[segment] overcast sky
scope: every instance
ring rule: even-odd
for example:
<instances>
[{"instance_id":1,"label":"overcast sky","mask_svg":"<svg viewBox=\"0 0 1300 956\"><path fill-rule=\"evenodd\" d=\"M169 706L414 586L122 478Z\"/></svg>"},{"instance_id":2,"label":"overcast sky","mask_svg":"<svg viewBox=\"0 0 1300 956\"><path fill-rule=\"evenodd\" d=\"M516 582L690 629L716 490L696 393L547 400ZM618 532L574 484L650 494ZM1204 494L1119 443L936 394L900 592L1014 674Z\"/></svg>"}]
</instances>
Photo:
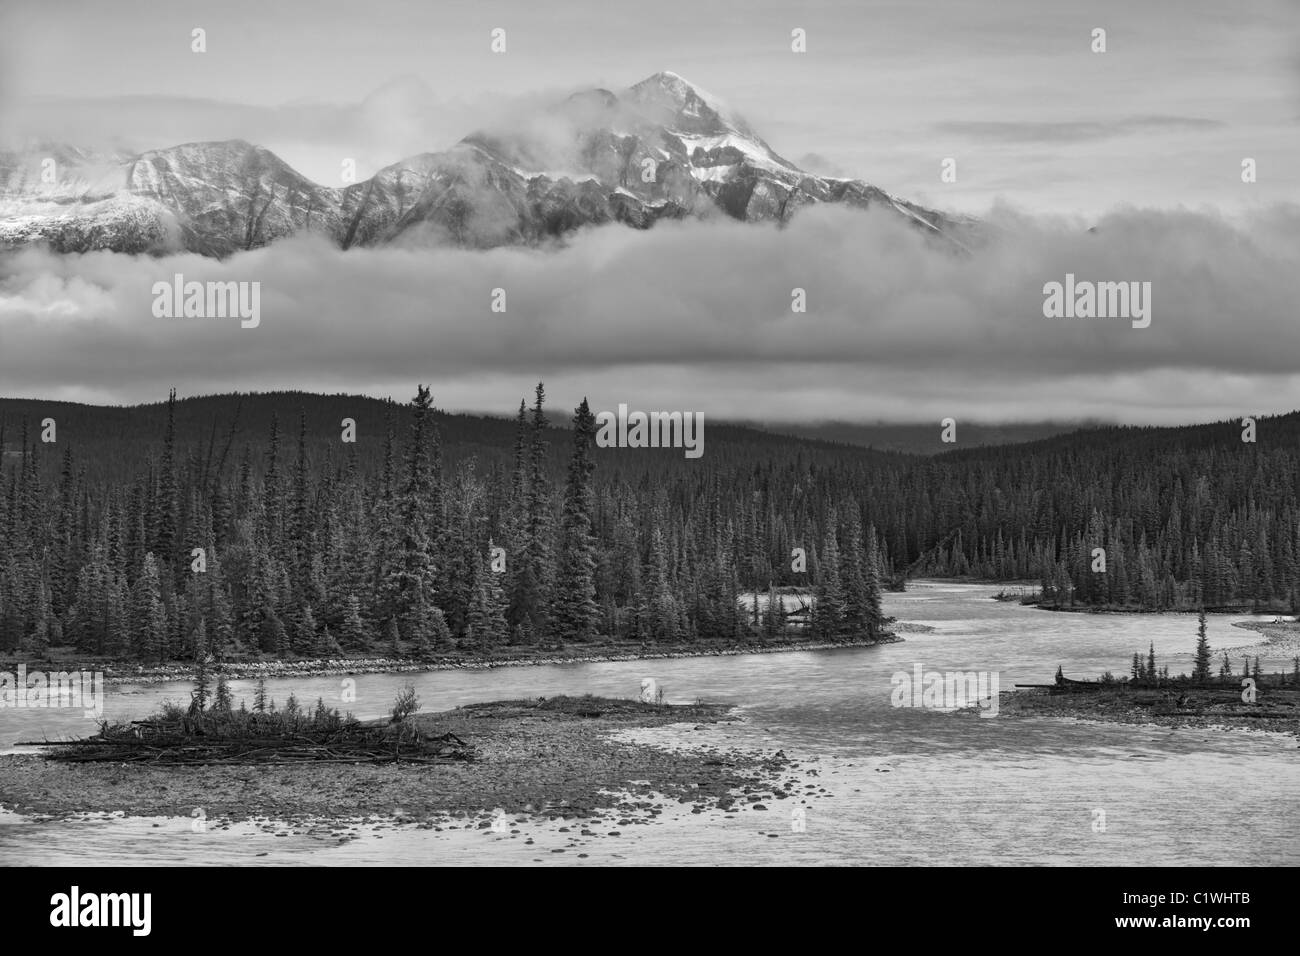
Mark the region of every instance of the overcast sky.
<instances>
[{"instance_id":1,"label":"overcast sky","mask_svg":"<svg viewBox=\"0 0 1300 956\"><path fill-rule=\"evenodd\" d=\"M409 396L412 382L433 379L439 406L508 411L540 376L560 408L587 394L600 409L623 402L738 418L897 420L1087 418L1176 423L1300 407L1300 322L1300 5L1291 0L1037 0L804 3L659 1L652 3L337 2L107 3L100 0L0 5L0 136L11 142L38 137L135 149L238 136L267 146L322 183L337 176L340 156L358 157L362 174L417 151L446 148L475 127L592 85L618 89L669 68L725 99L781 154L823 172L860 177L914 201L987 216L1002 238L968 259L936 255L897 223L835 209L803 213L787 231L724 222L591 230L560 251L338 250L298 239L217 263L195 257L51 256L34 250L0 259L0 392L114 402L245 388L299 387ZM149 289L172 273L263 282L262 327L153 319ZM1044 319L1041 286L1069 272L1154 282L1153 325ZM487 311L489 289L510 289L507 315ZM789 313L790 287L808 288L808 314ZM789 52L792 28L807 30L807 54ZM1257 159L1259 182L1241 183L1240 161ZM489 32L507 30L507 54L490 53ZM958 182L939 182L944 157L958 160ZM192 28L207 30L207 54L190 52ZM1107 53L1091 52L1093 28L1107 30Z\"/></svg>"}]
</instances>

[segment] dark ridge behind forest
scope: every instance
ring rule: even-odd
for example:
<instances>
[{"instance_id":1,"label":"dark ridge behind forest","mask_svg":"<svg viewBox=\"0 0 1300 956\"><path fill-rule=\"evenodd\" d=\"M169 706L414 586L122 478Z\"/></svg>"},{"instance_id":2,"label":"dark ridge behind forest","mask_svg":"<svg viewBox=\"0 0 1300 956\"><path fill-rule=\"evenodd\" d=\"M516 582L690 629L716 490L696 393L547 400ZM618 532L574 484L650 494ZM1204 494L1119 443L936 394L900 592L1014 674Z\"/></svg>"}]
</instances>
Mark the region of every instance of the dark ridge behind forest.
<instances>
[{"instance_id":1,"label":"dark ridge behind forest","mask_svg":"<svg viewBox=\"0 0 1300 956\"><path fill-rule=\"evenodd\" d=\"M938 454L950 451L953 445L943 442L940 429L932 423L858 423L829 421L810 423L772 422L755 425L767 431L799 438L819 440L913 454ZM1025 422L992 424L962 421L960 430L963 447L1022 443L1071 432L1096 424L1091 422Z\"/></svg>"}]
</instances>

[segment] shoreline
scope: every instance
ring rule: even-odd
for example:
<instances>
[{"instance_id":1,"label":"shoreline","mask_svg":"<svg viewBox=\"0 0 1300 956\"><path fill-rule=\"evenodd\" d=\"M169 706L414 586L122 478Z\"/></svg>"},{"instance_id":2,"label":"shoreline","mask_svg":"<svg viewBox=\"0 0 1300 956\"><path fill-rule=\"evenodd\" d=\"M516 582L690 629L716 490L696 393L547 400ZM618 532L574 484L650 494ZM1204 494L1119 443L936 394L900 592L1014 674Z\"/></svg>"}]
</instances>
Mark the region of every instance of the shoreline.
<instances>
[{"instance_id":1,"label":"shoreline","mask_svg":"<svg viewBox=\"0 0 1300 956\"><path fill-rule=\"evenodd\" d=\"M235 680L459 670L482 670L513 667L735 656L870 647L901 642L905 639L896 632L873 641L810 641L769 645L684 648L680 650L620 652L610 645L596 645L587 654L579 647L564 648L572 654L549 652L547 656L468 659L443 658L426 661L389 658L351 658L220 662L212 666L210 677L222 676ZM194 667L190 662L148 666L116 663L81 664L73 661L23 661L29 672L43 669L63 671L85 670L102 671L105 685L154 684L194 680ZM902 632L923 633L933 629L926 625L895 625ZM17 665L4 662L0 669Z\"/></svg>"},{"instance_id":2,"label":"shoreline","mask_svg":"<svg viewBox=\"0 0 1300 956\"><path fill-rule=\"evenodd\" d=\"M1180 608L1146 609L1138 607L1122 607L1081 605L1065 606L1058 606L1046 603L1030 602L1021 606L1058 613L1136 615L1187 615L1196 616L1199 612L1198 608ZM1277 616L1288 612L1271 609L1254 610L1249 606L1233 607L1205 608L1206 615L1240 615L1260 617ZM1240 626L1249 626L1252 622L1242 622Z\"/></svg>"},{"instance_id":3,"label":"shoreline","mask_svg":"<svg viewBox=\"0 0 1300 956\"><path fill-rule=\"evenodd\" d=\"M1282 621L1262 621L1233 622L1233 626L1261 635L1263 639L1253 644L1236 645L1219 649L1238 654L1272 656L1278 654L1289 657L1300 656L1300 623L1294 620Z\"/></svg>"}]
</instances>

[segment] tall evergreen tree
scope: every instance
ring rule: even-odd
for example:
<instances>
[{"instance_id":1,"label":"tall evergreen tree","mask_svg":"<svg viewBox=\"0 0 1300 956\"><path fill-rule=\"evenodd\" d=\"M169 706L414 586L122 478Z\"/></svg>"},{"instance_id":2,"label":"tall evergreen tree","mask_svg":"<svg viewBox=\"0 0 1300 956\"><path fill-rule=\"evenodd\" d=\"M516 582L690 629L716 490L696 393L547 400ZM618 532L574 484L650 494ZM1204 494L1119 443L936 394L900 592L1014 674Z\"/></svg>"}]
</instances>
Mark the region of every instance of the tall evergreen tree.
<instances>
[{"instance_id":1,"label":"tall evergreen tree","mask_svg":"<svg viewBox=\"0 0 1300 956\"><path fill-rule=\"evenodd\" d=\"M827 530L819 558L818 576L813 611L814 631L821 640L834 640L842 636L845 619L845 600L840 574L840 565L838 543L835 530L831 527Z\"/></svg>"},{"instance_id":2,"label":"tall evergreen tree","mask_svg":"<svg viewBox=\"0 0 1300 956\"><path fill-rule=\"evenodd\" d=\"M544 411L545 392L543 384L539 383L536 389L531 421L529 467L526 514L525 549L521 559L528 563L525 579L520 585L527 590L520 596L521 609L536 633L544 633L547 610L545 598L549 594L553 568L552 558L553 510L552 491L547 465L547 451L549 444L546 438L548 423Z\"/></svg>"},{"instance_id":3,"label":"tall evergreen tree","mask_svg":"<svg viewBox=\"0 0 1300 956\"><path fill-rule=\"evenodd\" d=\"M183 570L178 559L177 528L179 497L176 476L175 451L175 415L176 393L174 388L169 392L163 451L159 466L158 494L154 503L156 526L150 546L163 572L171 576L173 581L179 583Z\"/></svg>"},{"instance_id":4,"label":"tall evergreen tree","mask_svg":"<svg viewBox=\"0 0 1300 956\"><path fill-rule=\"evenodd\" d=\"M166 613L162 598L158 565L153 555L150 551L145 555L141 572L135 584L132 596L131 626L135 639L134 650L139 660L163 662L166 650Z\"/></svg>"},{"instance_id":5,"label":"tall evergreen tree","mask_svg":"<svg viewBox=\"0 0 1300 956\"><path fill-rule=\"evenodd\" d=\"M762 634L765 640L772 641L780 639L786 628L786 619L781 597L776 591L774 585L769 584L765 611L762 623Z\"/></svg>"},{"instance_id":6,"label":"tall evergreen tree","mask_svg":"<svg viewBox=\"0 0 1300 956\"><path fill-rule=\"evenodd\" d=\"M550 633L553 639L587 642L596 638L599 610L595 597L596 547L592 532L592 513L594 501L592 482L594 467L592 453L595 431L595 421L585 397L575 411L573 422L573 449L567 476L559 541L558 566L553 593Z\"/></svg>"},{"instance_id":7,"label":"tall evergreen tree","mask_svg":"<svg viewBox=\"0 0 1300 956\"><path fill-rule=\"evenodd\" d=\"M407 637L414 637L417 630L424 625L416 612L423 605L431 604L434 568L429 530L429 507L433 480L428 439L432 403L430 390L421 384L412 403L411 432L403 490L392 512L396 525L391 528L391 537L398 543L390 564L384 571L383 594L383 618L406 630Z\"/></svg>"},{"instance_id":8,"label":"tall evergreen tree","mask_svg":"<svg viewBox=\"0 0 1300 956\"><path fill-rule=\"evenodd\" d=\"M1195 655L1195 663L1192 678L1199 681L1208 681L1211 676L1211 649L1208 639L1206 614L1203 608L1198 612L1198 636Z\"/></svg>"}]
</instances>

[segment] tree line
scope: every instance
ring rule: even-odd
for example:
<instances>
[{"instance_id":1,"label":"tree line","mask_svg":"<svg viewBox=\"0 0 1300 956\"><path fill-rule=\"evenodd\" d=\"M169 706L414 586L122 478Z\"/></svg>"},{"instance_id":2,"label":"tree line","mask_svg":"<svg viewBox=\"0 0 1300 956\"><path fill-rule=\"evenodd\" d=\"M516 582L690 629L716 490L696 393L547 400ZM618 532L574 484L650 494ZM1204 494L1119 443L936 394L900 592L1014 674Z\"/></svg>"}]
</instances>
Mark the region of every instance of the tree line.
<instances>
[{"instance_id":1,"label":"tree line","mask_svg":"<svg viewBox=\"0 0 1300 956\"><path fill-rule=\"evenodd\" d=\"M170 395L158 457L146 456L135 478L91 480L67 446L54 482L46 479L39 444L23 428L0 511L0 649L39 655L55 648L145 662L255 654L302 657L371 653L424 657L454 650L487 653L498 646L544 646L612 640L671 645L687 642L780 639L788 633L768 546L774 510L755 505L736 511L730 492L735 466L711 475L681 471L668 483L654 467L596 482L595 418L584 400L573 412L563 473L555 475L544 387L539 383L531 409L520 401L509 459L484 466L478 455L463 455L447 469L430 390L421 385L407 410L405 435L399 439L397 408L390 408L381 453L372 461L346 442L322 456L312 450L305 410L292 441L274 415L262 450L246 444L238 461L231 460L235 431L182 449L175 429L176 394ZM872 639L881 633L879 558L874 530L863 528L860 511L849 509L809 542L820 601L809 628L817 637ZM743 609L737 598L746 587L755 589L766 570L767 613Z\"/></svg>"},{"instance_id":2,"label":"tree line","mask_svg":"<svg viewBox=\"0 0 1300 956\"><path fill-rule=\"evenodd\" d=\"M1300 414L1264 420L1261 428L1268 442L1245 443L1233 422L1185 428L1101 428L1024 445L959 452L939 459L941 492L920 502L918 541L938 540L946 527L957 534L922 560L922 572L938 575L970 575L992 579L1039 579L1042 599L1052 605L1158 610L1226 607L1300 612ZM888 529L891 545L907 533L905 521Z\"/></svg>"},{"instance_id":3,"label":"tree line","mask_svg":"<svg viewBox=\"0 0 1300 956\"><path fill-rule=\"evenodd\" d=\"M668 645L701 641L780 640L796 631L827 639L873 639L881 635L880 587L911 574L1039 581L1047 603L1152 610L1225 606L1299 610L1300 510L1300 415L1261 420L1261 444L1243 444L1230 424L1165 429L1099 428L1020 445L975 448L926 458L715 425L705 458L687 462L675 450L595 448L593 412L582 402L564 429L551 423L541 385L511 420L442 414L424 386L405 406L331 395L226 396L132 409L60 408L58 416L76 424L47 446L22 422L0 424L0 651L33 653L66 646L84 654L153 661L191 658L199 647L219 655L331 656L359 653L427 654L609 640ZM780 587L813 591L813 621L796 627L781 613ZM345 444L336 429L340 411L356 407L364 438Z\"/></svg>"}]
</instances>

